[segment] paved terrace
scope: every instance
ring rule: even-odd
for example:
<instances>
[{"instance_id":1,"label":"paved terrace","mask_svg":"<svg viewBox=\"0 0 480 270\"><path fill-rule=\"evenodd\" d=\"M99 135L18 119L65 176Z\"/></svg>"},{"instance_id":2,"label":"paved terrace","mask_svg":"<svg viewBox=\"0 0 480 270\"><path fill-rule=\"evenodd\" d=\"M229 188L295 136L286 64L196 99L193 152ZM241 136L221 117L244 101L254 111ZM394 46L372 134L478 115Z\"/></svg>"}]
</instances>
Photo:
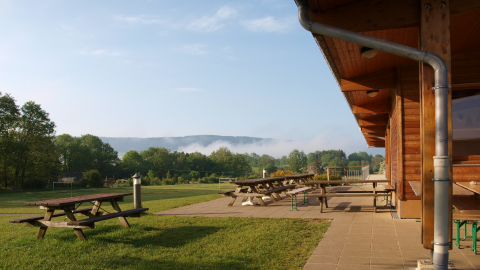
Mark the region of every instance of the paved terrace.
<instances>
[{"instance_id":1,"label":"paved terrace","mask_svg":"<svg viewBox=\"0 0 480 270\"><path fill-rule=\"evenodd\" d=\"M278 203L268 203L268 207L254 206L242 206L240 197L232 207L227 207L230 197L155 213L159 215L221 217L250 217L273 218L306 218L329 219L334 220L304 268L304 270L315 269L327 270L333 269L416 269L417 259L428 259L430 255L428 250L423 249L420 239L421 231L421 223L414 220L401 220L393 218L389 208L378 209L377 213L373 213L373 198L330 198L328 202L330 207L320 214L319 209L319 202L312 198L310 200L310 205L302 205L302 196L298 196L298 211L290 211L290 200L286 198ZM450 259L457 269L480 269L480 256L475 255L471 249L472 240L462 241L461 249L454 247L450 254ZM332 188L347 190L371 190L371 185L363 185L359 186L339 187ZM385 205L381 196L377 202L377 206Z\"/></svg>"}]
</instances>

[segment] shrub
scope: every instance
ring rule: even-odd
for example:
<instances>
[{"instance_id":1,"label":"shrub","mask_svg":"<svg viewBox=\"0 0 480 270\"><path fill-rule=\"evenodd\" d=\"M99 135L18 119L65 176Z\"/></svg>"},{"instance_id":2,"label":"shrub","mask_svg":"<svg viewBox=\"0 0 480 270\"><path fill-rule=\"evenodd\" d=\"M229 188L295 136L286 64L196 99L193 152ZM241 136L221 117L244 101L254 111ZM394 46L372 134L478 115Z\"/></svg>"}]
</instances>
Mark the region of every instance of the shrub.
<instances>
[{"instance_id":1,"label":"shrub","mask_svg":"<svg viewBox=\"0 0 480 270\"><path fill-rule=\"evenodd\" d=\"M156 177L154 177L153 180L150 181L150 185L162 185L162 182L160 178Z\"/></svg>"},{"instance_id":2,"label":"shrub","mask_svg":"<svg viewBox=\"0 0 480 270\"><path fill-rule=\"evenodd\" d=\"M313 178L315 180L327 180L328 178L327 179L327 174L325 173L323 174L315 174ZM341 176L335 174L331 174L330 176L330 180L342 180Z\"/></svg>"},{"instance_id":3,"label":"shrub","mask_svg":"<svg viewBox=\"0 0 480 270\"><path fill-rule=\"evenodd\" d=\"M129 178L127 181L128 186L133 186L133 178Z\"/></svg>"},{"instance_id":4,"label":"shrub","mask_svg":"<svg viewBox=\"0 0 480 270\"><path fill-rule=\"evenodd\" d=\"M290 170L284 171L280 169L278 170L277 171L270 174L270 177L278 177L292 175L292 172Z\"/></svg>"},{"instance_id":5,"label":"shrub","mask_svg":"<svg viewBox=\"0 0 480 270\"><path fill-rule=\"evenodd\" d=\"M80 183L85 187L103 187L105 182L102 178L100 174L97 170L90 170L84 173L84 177L81 179L79 183Z\"/></svg>"}]
</instances>

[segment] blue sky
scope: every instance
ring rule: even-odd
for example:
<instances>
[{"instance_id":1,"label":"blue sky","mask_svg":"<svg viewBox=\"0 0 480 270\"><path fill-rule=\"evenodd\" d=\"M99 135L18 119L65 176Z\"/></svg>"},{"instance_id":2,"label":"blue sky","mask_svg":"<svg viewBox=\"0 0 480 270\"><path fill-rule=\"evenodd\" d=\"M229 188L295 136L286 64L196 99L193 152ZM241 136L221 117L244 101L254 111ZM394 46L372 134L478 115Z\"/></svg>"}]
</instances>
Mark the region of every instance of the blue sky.
<instances>
[{"instance_id":1,"label":"blue sky","mask_svg":"<svg viewBox=\"0 0 480 270\"><path fill-rule=\"evenodd\" d=\"M58 134L67 133L76 136L89 133L99 136L118 137L152 137L212 134L218 135L266 137L298 143L287 147L298 147L307 152L325 149L343 149L348 152L367 150L367 146L350 110L312 36L299 25L294 0L190 1L44 1L0 0L0 92L12 94L20 104L32 100L42 105L56 124ZM368 152L382 153L384 149L372 150Z\"/></svg>"}]
</instances>

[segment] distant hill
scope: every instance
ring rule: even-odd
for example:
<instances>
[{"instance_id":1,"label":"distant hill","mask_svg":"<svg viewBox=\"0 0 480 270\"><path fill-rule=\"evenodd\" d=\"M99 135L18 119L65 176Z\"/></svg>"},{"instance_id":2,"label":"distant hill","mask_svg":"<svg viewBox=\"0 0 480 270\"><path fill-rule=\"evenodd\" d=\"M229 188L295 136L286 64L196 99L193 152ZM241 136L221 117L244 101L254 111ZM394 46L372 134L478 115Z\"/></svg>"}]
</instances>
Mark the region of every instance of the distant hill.
<instances>
[{"instance_id":1,"label":"distant hill","mask_svg":"<svg viewBox=\"0 0 480 270\"><path fill-rule=\"evenodd\" d=\"M122 137L99 137L104 143L108 143L122 156L127 152L131 150L135 150L139 152L143 150L146 150L150 147L163 147L174 151L181 147L190 145L196 143L203 146L207 146L217 141L224 141L234 145L247 144L270 141L273 139L241 136L228 136L206 135L193 135L195 136L175 137L166 137L144 138Z\"/></svg>"}]
</instances>

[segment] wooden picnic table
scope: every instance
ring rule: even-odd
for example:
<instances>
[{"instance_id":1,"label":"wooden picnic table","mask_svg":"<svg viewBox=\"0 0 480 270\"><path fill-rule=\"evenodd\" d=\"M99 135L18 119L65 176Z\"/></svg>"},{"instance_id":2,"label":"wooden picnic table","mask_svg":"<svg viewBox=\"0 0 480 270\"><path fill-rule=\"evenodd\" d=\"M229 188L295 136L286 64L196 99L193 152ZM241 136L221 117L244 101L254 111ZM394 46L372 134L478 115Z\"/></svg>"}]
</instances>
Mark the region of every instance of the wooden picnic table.
<instances>
[{"instance_id":1,"label":"wooden picnic table","mask_svg":"<svg viewBox=\"0 0 480 270\"><path fill-rule=\"evenodd\" d=\"M43 216L32 217L14 220L11 220L10 223L25 223L26 226L31 226L40 227L37 237L39 239L43 238L46 232L49 227L64 228L72 228L80 240L86 239L82 229L93 229L96 222L118 217L123 227L129 230L130 226L126 218L128 216L137 215L144 211L148 211L148 208L140 208L124 211L121 210L117 202L122 201L125 196L133 195L130 193L108 193L106 194L98 194L72 197L46 200L25 203L26 206L38 206L42 209L46 209L46 214ZM109 213L100 211L102 203L107 201L110 202L115 212ZM52 217L66 216L70 221L51 221ZM86 202L91 203L93 207L78 209L79 206ZM81 220L77 220L74 214L82 214L90 218ZM63 210L63 212L54 214L55 210Z\"/></svg>"},{"instance_id":2,"label":"wooden picnic table","mask_svg":"<svg viewBox=\"0 0 480 270\"><path fill-rule=\"evenodd\" d=\"M477 194L480 194L480 183L472 185L470 182L456 182L457 185L462 187L468 190Z\"/></svg>"},{"instance_id":3,"label":"wooden picnic table","mask_svg":"<svg viewBox=\"0 0 480 270\"><path fill-rule=\"evenodd\" d=\"M317 180L315 181L309 181L305 182L305 185L311 185L319 187L321 191L320 195L311 194L305 196L312 197L317 197L320 201L320 213L322 213L324 203L326 208L328 208L328 197L373 197L373 202L374 212L376 212L376 200L378 196L392 196L387 194L380 195L376 193L378 192L376 189L378 183L388 182L388 180ZM356 183L373 184L373 191L355 191L335 192L331 192L327 194L326 185L337 184L346 184L344 185L353 184L358 184Z\"/></svg>"},{"instance_id":4,"label":"wooden picnic table","mask_svg":"<svg viewBox=\"0 0 480 270\"><path fill-rule=\"evenodd\" d=\"M470 196L474 195L474 193L470 191L462 185L460 183L462 182L458 182L453 184L453 196ZM421 196L422 192L421 183L420 181L409 181L409 183L416 196Z\"/></svg>"},{"instance_id":5,"label":"wooden picnic table","mask_svg":"<svg viewBox=\"0 0 480 270\"><path fill-rule=\"evenodd\" d=\"M293 175L278 177L268 178L252 179L237 181L230 181L230 183L238 187L234 190L219 192L225 196L231 196L232 198L227 206L232 206L234 203L237 197L243 197L243 201L245 201L250 197L255 197L261 206L267 206L261 197L268 196L273 203L282 200L281 193L295 188L297 181L307 180L309 178L313 177L314 174L300 174L298 175Z\"/></svg>"}]
</instances>

